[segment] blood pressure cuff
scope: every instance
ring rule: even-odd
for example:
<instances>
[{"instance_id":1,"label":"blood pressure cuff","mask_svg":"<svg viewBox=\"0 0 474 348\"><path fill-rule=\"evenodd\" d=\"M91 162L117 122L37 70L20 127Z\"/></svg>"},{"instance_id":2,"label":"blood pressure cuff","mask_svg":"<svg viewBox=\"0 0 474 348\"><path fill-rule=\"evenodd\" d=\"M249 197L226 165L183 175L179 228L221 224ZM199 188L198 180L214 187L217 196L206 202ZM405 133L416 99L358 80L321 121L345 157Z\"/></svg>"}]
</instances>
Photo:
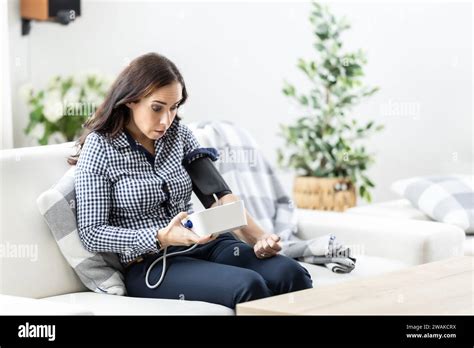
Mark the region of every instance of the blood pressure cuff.
<instances>
[{"instance_id":1,"label":"blood pressure cuff","mask_svg":"<svg viewBox=\"0 0 474 348\"><path fill-rule=\"evenodd\" d=\"M206 209L208 208L216 201L213 195L214 193L219 198L232 192L223 178L212 162L217 160L219 155L217 150L214 148L199 148L192 151L184 157L182 163L191 178L194 192L200 201Z\"/></svg>"}]
</instances>

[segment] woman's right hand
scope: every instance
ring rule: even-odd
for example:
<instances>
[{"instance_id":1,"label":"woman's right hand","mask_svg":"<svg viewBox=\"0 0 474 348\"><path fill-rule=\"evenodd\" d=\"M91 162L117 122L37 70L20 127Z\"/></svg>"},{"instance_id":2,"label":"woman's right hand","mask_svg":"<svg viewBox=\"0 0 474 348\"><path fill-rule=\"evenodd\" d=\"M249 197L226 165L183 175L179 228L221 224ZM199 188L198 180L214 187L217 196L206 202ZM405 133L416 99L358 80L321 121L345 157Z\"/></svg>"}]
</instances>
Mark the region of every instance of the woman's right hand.
<instances>
[{"instance_id":1,"label":"woman's right hand","mask_svg":"<svg viewBox=\"0 0 474 348\"><path fill-rule=\"evenodd\" d=\"M188 216L188 212L181 212L175 216L165 228L160 229L157 233L156 237L159 241L162 247L175 246L188 246L194 244L204 244L213 240L218 236L209 236L201 237L194 232L187 228L182 225L181 221Z\"/></svg>"}]
</instances>

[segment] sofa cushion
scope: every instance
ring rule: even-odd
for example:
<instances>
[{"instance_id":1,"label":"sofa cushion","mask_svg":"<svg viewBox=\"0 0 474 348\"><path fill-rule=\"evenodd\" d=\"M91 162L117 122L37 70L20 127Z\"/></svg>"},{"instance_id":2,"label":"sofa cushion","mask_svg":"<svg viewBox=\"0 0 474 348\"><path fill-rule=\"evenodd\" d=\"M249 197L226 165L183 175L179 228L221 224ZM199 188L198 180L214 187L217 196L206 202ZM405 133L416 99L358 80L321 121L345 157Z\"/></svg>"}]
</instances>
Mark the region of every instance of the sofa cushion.
<instances>
[{"instance_id":1,"label":"sofa cushion","mask_svg":"<svg viewBox=\"0 0 474 348\"><path fill-rule=\"evenodd\" d=\"M4 316L17 315L28 316L49 315L53 315L57 316L62 315L92 315L93 311L76 304L65 305L64 303L53 303L44 301L40 299L32 299L32 298L3 295L0 294L0 315Z\"/></svg>"},{"instance_id":2,"label":"sofa cushion","mask_svg":"<svg viewBox=\"0 0 474 348\"><path fill-rule=\"evenodd\" d=\"M474 256L474 236L470 235L468 235L467 237L466 235L466 240L464 244L464 255L469 256Z\"/></svg>"},{"instance_id":3,"label":"sofa cushion","mask_svg":"<svg viewBox=\"0 0 474 348\"><path fill-rule=\"evenodd\" d=\"M392 200L383 202L375 203L353 207L346 210L345 213L350 213L373 216L387 217L403 219L413 219L418 220L433 221L430 217L417 208L414 207L409 200L404 198L402 199Z\"/></svg>"},{"instance_id":4,"label":"sofa cushion","mask_svg":"<svg viewBox=\"0 0 474 348\"><path fill-rule=\"evenodd\" d=\"M301 262L299 263L308 270L313 280L313 287L317 287L327 285L348 281L354 279L358 279L370 276L374 276L385 273L405 268L411 266L406 263L396 260L386 258L363 255L356 255L357 261L357 265L352 272L343 274L334 273L326 267Z\"/></svg>"},{"instance_id":5,"label":"sofa cushion","mask_svg":"<svg viewBox=\"0 0 474 348\"><path fill-rule=\"evenodd\" d=\"M401 199L399 200L394 200L354 207L347 210L346 213L358 214L362 215L406 219L421 220L432 221L432 219L418 209L413 207L413 205L406 199ZM464 246L464 255L469 256L474 256L474 235L466 235Z\"/></svg>"},{"instance_id":6,"label":"sofa cushion","mask_svg":"<svg viewBox=\"0 0 474 348\"><path fill-rule=\"evenodd\" d=\"M80 305L84 308L91 310L96 315L234 315L234 310L224 306L200 301L173 300L167 299L143 298L124 296L116 296L91 292L81 292L44 298L42 301L51 301L57 303L64 303Z\"/></svg>"},{"instance_id":7,"label":"sofa cushion","mask_svg":"<svg viewBox=\"0 0 474 348\"><path fill-rule=\"evenodd\" d=\"M409 200L415 208L419 209L436 221L442 222L455 225L461 228L467 233L474 233L474 180L472 175L439 175L431 176L415 177L394 182L391 187L394 192Z\"/></svg>"},{"instance_id":8,"label":"sofa cushion","mask_svg":"<svg viewBox=\"0 0 474 348\"><path fill-rule=\"evenodd\" d=\"M89 289L95 292L119 295L127 294L123 279L123 268L119 261L117 254L111 253L91 253L85 249L78 235L76 219L76 214L74 176L75 167L71 167L65 174L55 185L43 193L38 197L37 202L40 211L47 223L62 253L68 262L73 268L85 286Z\"/></svg>"}]
</instances>

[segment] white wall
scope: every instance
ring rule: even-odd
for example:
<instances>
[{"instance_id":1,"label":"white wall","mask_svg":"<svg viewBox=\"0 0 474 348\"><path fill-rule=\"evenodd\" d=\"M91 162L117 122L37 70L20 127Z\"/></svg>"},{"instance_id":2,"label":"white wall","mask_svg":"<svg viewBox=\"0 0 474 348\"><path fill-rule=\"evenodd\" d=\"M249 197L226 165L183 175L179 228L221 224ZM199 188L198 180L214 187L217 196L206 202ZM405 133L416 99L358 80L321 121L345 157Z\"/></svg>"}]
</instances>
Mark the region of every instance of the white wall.
<instances>
[{"instance_id":1,"label":"white wall","mask_svg":"<svg viewBox=\"0 0 474 348\"><path fill-rule=\"evenodd\" d=\"M309 3L277 2L251 3L181 2L83 1L82 17L67 27L49 23L34 23L29 37L21 37L16 1L10 0L10 33L15 147L29 145L22 132L27 122L27 112L15 92L23 82L30 81L36 86L42 86L52 74L67 74L90 69L115 74L131 59L145 52L157 51L171 58L181 70L187 83L190 98L182 113L186 121L206 119L230 119L247 128L260 142L266 155L274 162L276 146L282 142L276 135L278 124L291 122L297 115L295 109L281 93L283 78L298 83L305 81L295 66L298 57L310 58L313 53L311 27L307 19L310 8ZM377 161L369 173L377 185L373 195L377 202L395 197L389 190L389 184L397 178L434 173L463 172L472 170L472 12L470 3L407 3L389 4L352 2L331 4L335 13L349 17L353 28L346 34L347 48L364 48L368 53L367 82L381 86L381 92L353 111L359 117L375 118L386 125L386 131L371 140L367 146L377 154ZM412 107L414 113L396 111L400 108ZM291 186L291 175L287 174L287 185Z\"/></svg>"},{"instance_id":2,"label":"white wall","mask_svg":"<svg viewBox=\"0 0 474 348\"><path fill-rule=\"evenodd\" d=\"M0 0L0 81L0 149L5 149L13 147L13 127L12 123L11 96L10 66L9 61L10 57L9 48L8 11L7 2L3 0Z\"/></svg>"}]
</instances>

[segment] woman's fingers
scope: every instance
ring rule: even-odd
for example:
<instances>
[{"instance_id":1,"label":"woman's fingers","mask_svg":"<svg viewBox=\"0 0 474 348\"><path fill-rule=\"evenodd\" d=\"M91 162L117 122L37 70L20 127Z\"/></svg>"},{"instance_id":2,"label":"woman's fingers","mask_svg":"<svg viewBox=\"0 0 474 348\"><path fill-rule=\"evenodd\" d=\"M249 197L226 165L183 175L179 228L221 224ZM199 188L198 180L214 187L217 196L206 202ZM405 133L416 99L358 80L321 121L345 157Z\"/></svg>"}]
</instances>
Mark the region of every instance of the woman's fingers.
<instances>
[{"instance_id":1,"label":"woman's fingers","mask_svg":"<svg viewBox=\"0 0 474 348\"><path fill-rule=\"evenodd\" d=\"M172 219L172 223L181 225L182 223L180 222L188 216L188 213L186 212L180 212Z\"/></svg>"},{"instance_id":2,"label":"woman's fingers","mask_svg":"<svg viewBox=\"0 0 474 348\"><path fill-rule=\"evenodd\" d=\"M276 242L280 241L280 236L277 236L279 235L273 233L273 234L270 235L270 238Z\"/></svg>"},{"instance_id":3,"label":"woman's fingers","mask_svg":"<svg viewBox=\"0 0 474 348\"><path fill-rule=\"evenodd\" d=\"M189 229L186 228L180 224L180 225L174 227L174 229L175 233L179 232L181 243L178 244L180 245L188 245L195 244L199 241L200 237L194 232Z\"/></svg>"},{"instance_id":4,"label":"woman's fingers","mask_svg":"<svg viewBox=\"0 0 474 348\"><path fill-rule=\"evenodd\" d=\"M262 247L262 251L265 253L269 253L271 251L271 247L269 246L267 241L266 238L265 238L261 240Z\"/></svg>"},{"instance_id":5,"label":"woman's fingers","mask_svg":"<svg viewBox=\"0 0 474 348\"><path fill-rule=\"evenodd\" d=\"M269 254L274 255L278 253L277 245L275 241L269 237L268 237L263 240L262 239L262 244L264 247L264 252Z\"/></svg>"},{"instance_id":6,"label":"woman's fingers","mask_svg":"<svg viewBox=\"0 0 474 348\"><path fill-rule=\"evenodd\" d=\"M273 234L268 238L268 243L271 248L277 252L278 252L282 249L280 244L278 242L280 239L279 235Z\"/></svg>"},{"instance_id":7,"label":"woman's fingers","mask_svg":"<svg viewBox=\"0 0 474 348\"><path fill-rule=\"evenodd\" d=\"M209 242L215 239L216 239L217 236L213 235L207 235L209 236L200 237L197 243L200 244L204 244Z\"/></svg>"},{"instance_id":8,"label":"woman's fingers","mask_svg":"<svg viewBox=\"0 0 474 348\"><path fill-rule=\"evenodd\" d=\"M263 251L261 245L261 241L257 241L257 242L254 246L254 252L258 259L259 258L263 258L262 255Z\"/></svg>"},{"instance_id":9,"label":"woman's fingers","mask_svg":"<svg viewBox=\"0 0 474 348\"><path fill-rule=\"evenodd\" d=\"M189 244L187 245L196 244L203 244L199 241L201 241L201 238L195 233L191 231L189 231L189 238L188 236Z\"/></svg>"},{"instance_id":10,"label":"woman's fingers","mask_svg":"<svg viewBox=\"0 0 474 348\"><path fill-rule=\"evenodd\" d=\"M273 253L266 251L264 245L264 241L262 240L258 242L258 246L256 243L254 250L255 253L257 257L262 259L265 258L272 256L273 256Z\"/></svg>"},{"instance_id":11,"label":"woman's fingers","mask_svg":"<svg viewBox=\"0 0 474 348\"><path fill-rule=\"evenodd\" d=\"M255 253L258 258L264 258L273 256L277 254L281 250L281 246L277 242L281 239L276 234L272 234L272 235L265 236L254 245L254 249Z\"/></svg>"}]
</instances>

